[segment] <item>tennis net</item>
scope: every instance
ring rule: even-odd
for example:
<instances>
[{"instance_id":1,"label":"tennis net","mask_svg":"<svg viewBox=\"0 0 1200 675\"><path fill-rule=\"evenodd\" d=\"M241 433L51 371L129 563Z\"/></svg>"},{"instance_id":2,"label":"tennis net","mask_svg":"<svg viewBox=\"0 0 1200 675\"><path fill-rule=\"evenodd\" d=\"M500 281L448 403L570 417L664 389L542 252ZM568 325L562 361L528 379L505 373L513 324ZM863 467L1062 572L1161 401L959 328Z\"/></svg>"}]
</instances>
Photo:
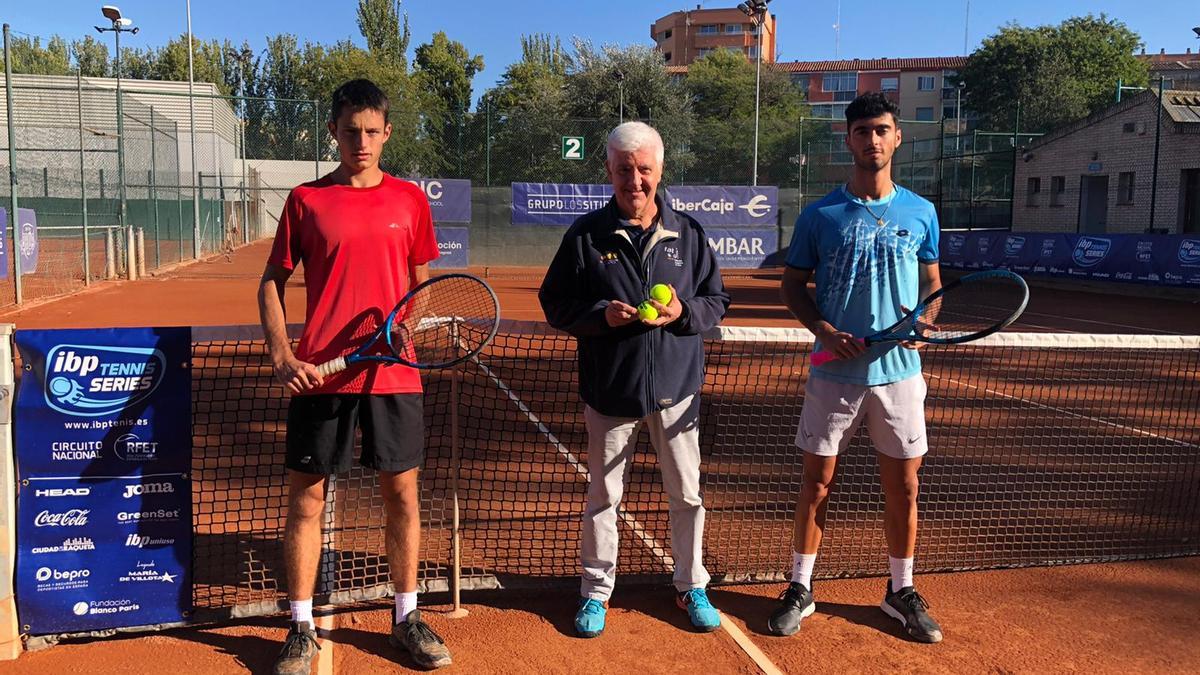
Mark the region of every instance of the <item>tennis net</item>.
<instances>
[{"instance_id":1,"label":"tennis net","mask_svg":"<svg viewBox=\"0 0 1200 675\"><path fill-rule=\"evenodd\" d=\"M1000 334L970 345L924 349L930 452L922 472L919 568L924 572L1200 555L1200 337L1033 334ZM422 476L423 534L420 577L424 591L447 590L455 568L454 539L460 542L462 586L467 589L567 583L578 575L579 523L587 489L586 434L577 390L574 340L541 324L505 321L492 345L475 362L426 376L427 463ZM287 503L283 465L286 398L273 380L268 356L255 327L194 329L193 471L194 567L196 616L266 614L284 606L282 535ZM792 444L803 398L812 335L803 330L722 327L706 336L707 365L701 412L702 482L706 506L705 563L716 582L783 579L790 566L791 515L800 486L801 454ZM383 541L383 514L373 473L357 469L334 480L329 495L318 602L344 603L381 597L390 591ZM875 458L863 431L840 461L818 573L827 577L886 574L887 562ZM629 474L622 511L619 571L624 581L667 581L671 567L667 503L644 429Z\"/></svg>"}]
</instances>

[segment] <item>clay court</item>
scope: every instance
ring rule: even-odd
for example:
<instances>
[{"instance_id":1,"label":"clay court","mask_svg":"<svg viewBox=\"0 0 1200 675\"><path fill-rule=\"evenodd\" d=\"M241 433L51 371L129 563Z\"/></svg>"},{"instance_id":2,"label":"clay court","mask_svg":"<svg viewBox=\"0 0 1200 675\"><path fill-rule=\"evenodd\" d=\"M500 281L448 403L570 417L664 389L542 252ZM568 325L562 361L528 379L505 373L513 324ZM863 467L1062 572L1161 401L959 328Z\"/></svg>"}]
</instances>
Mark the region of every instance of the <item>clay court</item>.
<instances>
[{"instance_id":1,"label":"clay court","mask_svg":"<svg viewBox=\"0 0 1200 675\"><path fill-rule=\"evenodd\" d=\"M1031 564L1003 534L1003 518L1047 521L1047 550L1067 539L1101 538L1129 547L1114 554L1165 559L1048 566L923 574L918 585L947 634L941 645L915 645L878 608L885 580L871 574L882 561L857 561L859 548L883 551L875 513L853 508L817 566L854 562L852 578L816 582L817 611L791 639L766 636L765 619L782 582L714 586L711 598L724 615L724 630L695 635L663 583L637 583L636 574L662 573L663 554L639 535L623 540L622 568L636 573L618 584L606 633L586 641L573 636L575 544L582 478L555 453L535 455L514 439L496 447L492 456L464 457L465 518L476 533L464 542L468 588L461 596L469 616L449 619L450 597L444 590L423 594L431 625L445 637L461 672L944 672L1194 672L1200 669L1200 557L1175 557L1196 547L1197 430L1188 412L1156 410L1156 375L1169 375L1192 389L1178 400L1195 401L1198 376L1194 352L1165 373L1098 354L1070 366L1116 376L1141 397L1142 405L1119 411L1133 430L1165 424L1184 473L1160 478L1174 487L1169 505L1131 480L1159 441L1134 432L1129 442L1144 452L1113 455L1127 471L1115 484L1102 475L1077 477L1080 485L1115 496L1097 508L1143 521L1160 520L1171 536L1139 547L1127 520L1054 502L1055 482L1047 482L1046 503L1031 505L1029 514L975 515L963 526L936 517L965 499L1000 499L1014 475L1048 475L1069 483L1083 465L1073 453L1098 451L1107 437L1084 426L1035 441L1058 451L999 458L999 450L1032 444L1029 415L964 399L931 412L933 428L986 428L990 432L950 443L924 476L930 497L929 535L939 546L916 556L942 569L968 569ZM21 328L258 324L253 292L268 246L262 243L135 282L106 282L84 292L0 316ZM283 616L275 615L141 634L71 639L6 664L6 672L268 672L286 629ZM1194 298L1155 299L1057 286L1035 286L1029 308L1011 332L1176 335L1200 335L1200 313ZM706 495L715 532L730 533L706 542L713 561L742 560L753 550L778 551L780 517L756 523L737 501L752 493L788 510L787 481L757 482L760 458L750 449L741 454L715 449ZM325 617L318 673L389 672L412 665L385 643L390 599L336 608ZM795 326L777 300L778 271L727 274L734 303L725 324L733 326ZM1027 378L1036 390L1053 386L981 353L932 372L947 392L970 371L972 388L1003 390ZM476 269L499 293L506 320L541 322L536 296L539 269ZM1097 385L1038 404L1091 420L1106 420L1118 410ZM631 517L657 534L665 523L665 498L649 489L628 504ZM506 460L521 468L507 485L522 487L515 495L471 493L472 475L505 471ZM525 400L571 401L570 380L545 379L516 388ZM717 380L710 396L735 412L755 407L756 401ZM799 398L799 376L760 392L766 399ZM717 351L709 359L730 372L754 372L755 365ZM286 299L293 322L303 315L303 292L298 274ZM748 433L741 428L705 428L717 448L737 447L721 437ZM652 457L641 457L635 469L641 485L654 485ZM368 523L340 522L363 537L348 549L369 550ZM513 511L540 515L536 530L504 515ZM494 371L510 383L504 353L496 352ZM972 452L977 443L995 445L985 464ZM782 359L763 368L773 379L785 374ZM865 505L869 484L846 486ZM426 471L426 483L447 477L443 466ZM505 588L485 590L483 579L501 580ZM427 545L443 546L435 531L426 534ZM484 405L479 416L503 415ZM787 434L782 423L765 435ZM561 444L575 447L569 430Z\"/></svg>"}]
</instances>

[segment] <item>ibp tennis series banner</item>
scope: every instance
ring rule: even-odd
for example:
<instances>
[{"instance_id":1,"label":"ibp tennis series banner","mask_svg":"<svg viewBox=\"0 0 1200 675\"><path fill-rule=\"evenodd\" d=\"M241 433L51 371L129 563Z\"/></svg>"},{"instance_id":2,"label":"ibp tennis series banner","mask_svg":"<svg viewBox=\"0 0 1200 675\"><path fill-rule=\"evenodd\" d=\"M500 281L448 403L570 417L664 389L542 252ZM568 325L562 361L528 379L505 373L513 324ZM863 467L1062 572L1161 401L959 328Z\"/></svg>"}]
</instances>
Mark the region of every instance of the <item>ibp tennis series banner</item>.
<instances>
[{"instance_id":1,"label":"ibp tennis series banner","mask_svg":"<svg viewBox=\"0 0 1200 675\"><path fill-rule=\"evenodd\" d=\"M30 634L52 634L183 621L191 607L191 385L190 364L191 332L189 328L16 331L15 339L24 365L15 411L16 453L19 479L16 583L19 613Z\"/></svg>"},{"instance_id":2,"label":"ibp tennis series banner","mask_svg":"<svg viewBox=\"0 0 1200 675\"><path fill-rule=\"evenodd\" d=\"M1097 235L991 232L949 233L942 237L941 262L947 267L967 270L1005 268L1018 272L1064 277L1200 288L1200 238L1193 235Z\"/></svg>"},{"instance_id":3,"label":"ibp tennis series banner","mask_svg":"<svg viewBox=\"0 0 1200 675\"><path fill-rule=\"evenodd\" d=\"M20 259L22 275L35 273L38 267L39 245L36 212L32 209L18 208L18 216L13 226L13 238ZM8 211L0 206L0 279L8 279L10 263L8 257L7 234L8 222Z\"/></svg>"}]
</instances>

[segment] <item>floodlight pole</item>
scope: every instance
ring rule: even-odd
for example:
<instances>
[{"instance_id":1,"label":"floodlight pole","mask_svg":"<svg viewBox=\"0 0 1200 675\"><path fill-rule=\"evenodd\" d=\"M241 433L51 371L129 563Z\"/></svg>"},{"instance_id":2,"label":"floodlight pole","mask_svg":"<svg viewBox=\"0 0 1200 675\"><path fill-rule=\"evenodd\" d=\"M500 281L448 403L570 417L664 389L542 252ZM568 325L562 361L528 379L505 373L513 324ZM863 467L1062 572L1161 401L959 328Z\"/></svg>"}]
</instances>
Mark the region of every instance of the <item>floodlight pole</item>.
<instances>
[{"instance_id":1,"label":"floodlight pole","mask_svg":"<svg viewBox=\"0 0 1200 675\"><path fill-rule=\"evenodd\" d=\"M1165 83L1165 76L1160 75L1158 97L1155 103L1156 109L1155 143L1154 147L1151 196L1148 232L1153 232L1155 225L1155 216L1157 192L1157 183L1159 162L1160 135L1163 98Z\"/></svg>"},{"instance_id":2,"label":"floodlight pole","mask_svg":"<svg viewBox=\"0 0 1200 675\"><path fill-rule=\"evenodd\" d=\"M757 44L756 57L755 110L754 121L753 159L752 174L752 185L757 187L759 135L760 123L760 99L763 29L767 6L770 0L748 0L737 6L741 11L749 16L756 29Z\"/></svg>"},{"instance_id":3,"label":"floodlight pole","mask_svg":"<svg viewBox=\"0 0 1200 675\"><path fill-rule=\"evenodd\" d=\"M13 240L16 244L13 254L15 294L15 304L20 305L23 301L21 273L21 264L19 251L20 229L17 215L18 211L17 166L13 93L12 62L10 44L10 26L6 22L3 26L3 43L6 85L6 96L9 168L10 218L13 225ZM0 245L8 234L0 228ZM0 574L8 574L12 570L0 570Z\"/></svg>"},{"instance_id":4,"label":"floodlight pole","mask_svg":"<svg viewBox=\"0 0 1200 675\"><path fill-rule=\"evenodd\" d=\"M138 27L127 28L132 22L120 16L119 10L111 16L108 11L116 8L106 6L103 11L106 18L111 19L111 28L95 27L100 33L113 32L115 41L116 112L119 195L118 226L125 233L126 271L126 278L132 281L137 279L137 263L135 259L136 251L132 223L128 220L125 169L122 81L120 35L124 32L135 34L139 32Z\"/></svg>"},{"instance_id":5,"label":"floodlight pole","mask_svg":"<svg viewBox=\"0 0 1200 675\"><path fill-rule=\"evenodd\" d=\"M194 49L192 31L190 4L190 0L186 1L187 16L188 66L188 97L189 107L191 172L193 217L193 257L198 260L201 256L201 233L199 199L197 180L196 135L194 96L194 77L193 54Z\"/></svg>"}]
</instances>

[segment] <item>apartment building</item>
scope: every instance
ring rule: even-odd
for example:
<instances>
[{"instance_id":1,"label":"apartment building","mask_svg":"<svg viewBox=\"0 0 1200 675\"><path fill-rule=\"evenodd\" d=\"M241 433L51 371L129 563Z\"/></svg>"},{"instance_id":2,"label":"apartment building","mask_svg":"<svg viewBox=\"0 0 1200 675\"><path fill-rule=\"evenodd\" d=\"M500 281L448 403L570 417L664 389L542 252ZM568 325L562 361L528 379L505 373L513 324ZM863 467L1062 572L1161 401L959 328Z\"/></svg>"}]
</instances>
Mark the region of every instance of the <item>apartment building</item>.
<instances>
[{"instance_id":1,"label":"apartment building","mask_svg":"<svg viewBox=\"0 0 1200 675\"><path fill-rule=\"evenodd\" d=\"M737 8L703 9L698 4L696 9L674 12L658 19L651 25L650 34L668 66L685 66L717 49L726 49L740 52L753 62L758 58L758 35L756 27L749 16ZM762 63L771 63L775 62L776 44L776 16L768 12L764 19L762 41Z\"/></svg>"}]
</instances>

